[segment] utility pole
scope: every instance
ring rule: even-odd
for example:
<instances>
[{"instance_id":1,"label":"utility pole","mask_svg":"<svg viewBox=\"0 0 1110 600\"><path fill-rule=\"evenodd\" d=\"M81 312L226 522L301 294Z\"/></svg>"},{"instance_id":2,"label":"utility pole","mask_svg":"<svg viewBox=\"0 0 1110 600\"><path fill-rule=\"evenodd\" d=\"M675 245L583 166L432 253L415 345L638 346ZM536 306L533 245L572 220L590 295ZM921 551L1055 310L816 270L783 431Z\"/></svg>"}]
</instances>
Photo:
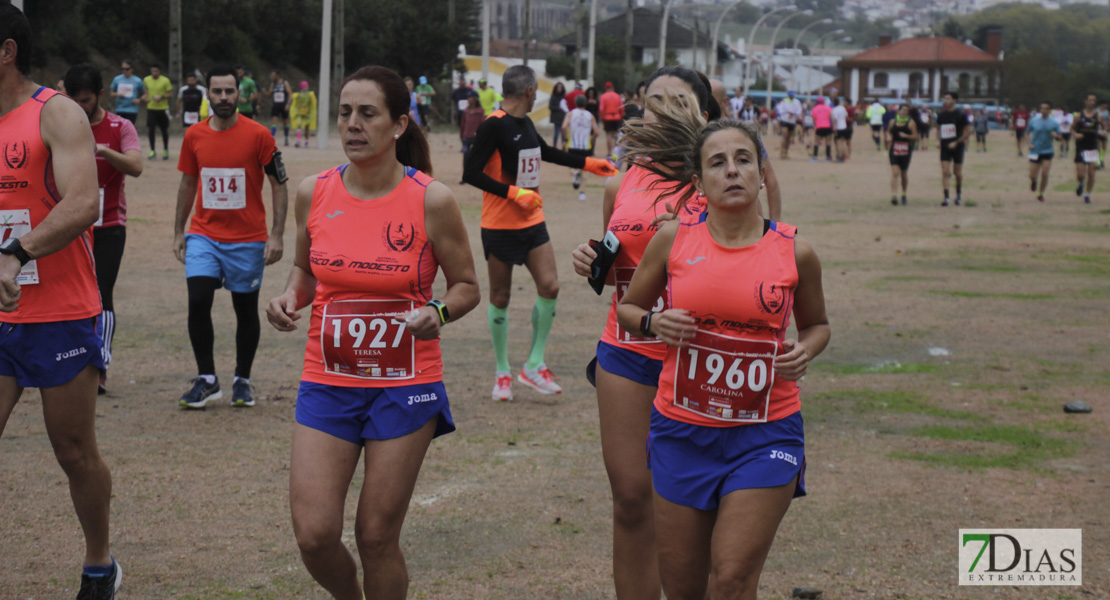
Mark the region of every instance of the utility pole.
<instances>
[{"instance_id":1,"label":"utility pole","mask_svg":"<svg viewBox=\"0 0 1110 600\"><path fill-rule=\"evenodd\" d=\"M332 65L332 92L338 98L342 82L346 76L345 65L344 22L344 10L345 0L333 0L334 4L333 14Z\"/></svg>"},{"instance_id":2,"label":"utility pole","mask_svg":"<svg viewBox=\"0 0 1110 600\"><path fill-rule=\"evenodd\" d=\"M589 51L587 65L587 80L589 85L593 85L596 59L596 39L597 5L597 0L590 0L590 12L589 33L588 37L589 41Z\"/></svg>"},{"instance_id":3,"label":"utility pole","mask_svg":"<svg viewBox=\"0 0 1110 600\"><path fill-rule=\"evenodd\" d=\"M184 84L183 74L181 37L182 20L181 13L181 0L170 0L170 24L169 47L169 73L170 79L180 86Z\"/></svg>"},{"instance_id":4,"label":"utility pole","mask_svg":"<svg viewBox=\"0 0 1110 600\"><path fill-rule=\"evenodd\" d=\"M491 0L483 0L482 7L482 78L487 79L489 75L490 41L490 20L491 16L490 3Z\"/></svg>"},{"instance_id":5,"label":"utility pole","mask_svg":"<svg viewBox=\"0 0 1110 600\"><path fill-rule=\"evenodd\" d=\"M626 16L624 59L624 89L634 95L636 90L631 89L637 83L633 81L632 60L632 46L634 22L634 0L627 0Z\"/></svg>"},{"instance_id":6,"label":"utility pole","mask_svg":"<svg viewBox=\"0 0 1110 600\"><path fill-rule=\"evenodd\" d=\"M453 25L455 22L455 0L448 0L448 24Z\"/></svg>"},{"instance_id":7,"label":"utility pole","mask_svg":"<svg viewBox=\"0 0 1110 600\"><path fill-rule=\"evenodd\" d=\"M333 14L333 0L323 0L319 74L320 82L319 86L320 94L318 106L317 140L319 149L327 149L330 132L331 79L331 39L333 32L332 20Z\"/></svg>"},{"instance_id":8,"label":"utility pole","mask_svg":"<svg viewBox=\"0 0 1110 600\"><path fill-rule=\"evenodd\" d=\"M579 8L576 12L576 47L574 61L574 76L576 84L581 81L581 54L583 47L583 25L582 2L585 0L580 0Z\"/></svg>"},{"instance_id":9,"label":"utility pole","mask_svg":"<svg viewBox=\"0 0 1110 600\"><path fill-rule=\"evenodd\" d=\"M531 0L524 0L523 13L523 65L527 68L529 57L529 39L531 31Z\"/></svg>"}]
</instances>

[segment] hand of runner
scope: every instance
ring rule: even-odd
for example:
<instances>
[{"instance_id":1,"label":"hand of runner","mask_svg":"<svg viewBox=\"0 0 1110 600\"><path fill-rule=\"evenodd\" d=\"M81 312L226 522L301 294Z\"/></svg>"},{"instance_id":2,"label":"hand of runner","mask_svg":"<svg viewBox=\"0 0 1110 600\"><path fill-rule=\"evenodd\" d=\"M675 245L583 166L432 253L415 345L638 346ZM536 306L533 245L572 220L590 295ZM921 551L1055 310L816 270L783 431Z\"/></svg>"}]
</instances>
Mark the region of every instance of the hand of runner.
<instances>
[{"instance_id":1,"label":"hand of runner","mask_svg":"<svg viewBox=\"0 0 1110 600\"><path fill-rule=\"evenodd\" d=\"M280 296L273 298L268 305L266 311L267 319L273 327L279 331L293 331L297 329L295 322L302 317L297 311L295 295L290 292L287 292Z\"/></svg>"},{"instance_id":2,"label":"hand of runner","mask_svg":"<svg viewBox=\"0 0 1110 600\"><path fill-rule=\"evenodd\" d=\"M572 260L576 274L588 278L591 274L591 266L593 262L597 257L596 252L587 242L579 245L576 249L572 251Z\"/></svg>"},{"instance_id":3,"label":"hand of runner","mask_svg":"<svg viewBox=\"0 0 1110 600\"><path fill-rule=\"evenodd\" d=\"M785 339L782 345L786 353L775 357L774 367L777 376L788 381L799 381L806 373L810 357L805 346L792 339Z\"/></svg>"},{"instance_id":4,"label":"hand of runner","mask_svg":"<svg viewBox=\"0 0 1110 600\"><path fill-rule=\"evenodd\" d=\"M406 327L413 336L421 340L432 340L440 337L440 333L441 323L439 315L433 307L424 306L413 311L414 314L409 316L405 319L406 323Z\"/></svg>"},{"instance_id":5,"label":"hand of runner","mask_svg":"<svg viewBox=\"0 0 1110 600\"><path fill-rule=\"evenodd\" d=\"M18 304L21 294L21 287L15 280L21 270L21 266L18 259L11 255L0 255L0 311L5 312L12 312L18 308Z\"/></svg>"},{"instance_id":6,"label":"hand of runner","mask_svg":"<svg viewBox=\"0 0 1110 600\"><path fill-rule=\"evenodd\" d=\"M682 347L688 346L696 331L696 321L690 316L688 311L681 309L670 309L657 313L652 317L651 328L656 337L667 344Z\"/></svg>"},{"instance_id":7,"label":"hand of runner","mask_svg":"<svg viewBox=\"0 0 1110 600\"><path fill-rule=\"evenodd\" d=\"M584 170L593 174L601 176L610 177L618 175L619 171L612 166L608 160L591 157L586 157L585 162Z\"/></svg>"},{"instance_id":8,"label":"hand of runner","mask_svg":"<svg viewBox=\"0 0 1110 600\"><path fill-rule=\"evenodd\" d=\"M676 210L670 202L665 202L665 212L655 216L651 222L651 226L654 227L659 224L665 222L677 219L678 217Z\"/></svg>"},{"instance_id":9,"label":"hand of runner","mask_svg":"<svg viewBox=\"0 0 1110 600\"><path fill-rule=\"evenodd\" d=\"M510 186L508 197L526 210L534 210L543 206L543 199L538 193L533 190L521 188L514 186Z\"/></svg>"},{"instance_id":10,"label":"hand of runner","mask_svg":"<svg viewBox=\"0 0 1110 600\"><path fill-rule=\"evenodd\" d=\"M278 236L272 235L268 237L265 247L265 264L270 265L279 261L283 255L283 240Z\"/></svg>"},{"instance_id":11,"label":"hand of runner","mask_svg":"<svg viewBox=\"0 0 1110 600\"><path fill-rule=\"evenodd\" d=\"M172 248L175 256L183 265L185 262L185 256L186 242L183 234L175 234Z\"/></svg>"}]
</instances>

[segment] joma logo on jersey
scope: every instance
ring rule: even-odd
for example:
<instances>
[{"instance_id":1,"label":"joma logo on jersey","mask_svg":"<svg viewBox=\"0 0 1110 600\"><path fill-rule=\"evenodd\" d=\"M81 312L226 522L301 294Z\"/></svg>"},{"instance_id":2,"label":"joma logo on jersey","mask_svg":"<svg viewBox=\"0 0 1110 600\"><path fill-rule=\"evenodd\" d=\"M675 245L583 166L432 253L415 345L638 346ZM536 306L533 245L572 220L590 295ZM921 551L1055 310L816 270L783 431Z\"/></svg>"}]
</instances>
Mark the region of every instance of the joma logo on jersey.
<instances>
[{"instance_id":1,"label":"joma logo on jersey","mask_svg":"<svg viewBox=\"0 0 1110 600\"><path fill-rule=\"evenodd\" d=\"M4 158L7 165L10 169L19 169L26 165L28 157L28 150L26 142L14 142L12 143L6 143L4 149Z\"/></svg>"},{"instance_id":2,"label":"joma logo on jersey","mask_svg":"<svg viewBox=\"0 0 1110 600\"><path fill-rule=\"evenodd\" d=\"M386 242L390 249L397 252L404 252L410 249L413 245L416 237L414 224L409 223L406 231L406 224L400 223L394 226L392 222L388 222L385 226L383 232Z\"/></svg>"}]
</instances>

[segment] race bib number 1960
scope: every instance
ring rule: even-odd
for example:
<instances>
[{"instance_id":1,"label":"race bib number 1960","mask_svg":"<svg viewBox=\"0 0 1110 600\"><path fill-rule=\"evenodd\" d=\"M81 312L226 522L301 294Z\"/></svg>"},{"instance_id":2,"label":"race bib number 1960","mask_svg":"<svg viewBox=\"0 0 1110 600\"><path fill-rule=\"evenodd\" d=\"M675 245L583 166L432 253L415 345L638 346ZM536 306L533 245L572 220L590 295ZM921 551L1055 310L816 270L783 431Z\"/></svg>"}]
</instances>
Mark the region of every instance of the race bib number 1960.
<instances>
[{"instance_id":1,"label":"race bib number 1960","mask_svg":"<svg viewBox=\"0 0 1110 600\"><path fill-rule=\"evenodd\" d=\"M413 309L413 302L405 300L348 300L332 302L326 305L323 311L320 343L326 372L358 378L391 380L412 379L415 375L414 337L406 330L404 315Z\"/></svg>"},{"instance_id":2,"label":"race bib number 1960","mask_svg":"<svg viewBox=\"0 0 1110 600\"><path fill-rule=\"evenodd\" d=\"M0 210L0 244L11 238L20 238L32 230L29 210ZM39 284L39 275L37 269L37 261L31 260L21 269L15 281L21 285Z\"/></svg>"},{"instance_id":3,"label":"race bib number 1960","mask_svg":"<svg viewBox=\"0 0 1110 600\"><path fill-rule=\"evenodd\" d=\"M636 267L615 267L614 272L616 288L616 299L619 305L627 291ZM617 340L623 344L648 344L653 343L660 344L663 342L656 338L645 338L637 336L623 329L618 322L617 329ZM666 302L666 294L659 297L651 310L656 313L661 312L669 308Z\"/></svg>"},{"instance_id":4,"label":"race bib number 1960","mask_svg":"<svg viewBox=\"0 0 1110 600\"><path fill-rule=\"evenodd\" d=\"M540 181L541 152L539 147L528 149L520 150L518 154L517 177L516 186L520 188L535 189L539 187Z\"/></svg>"},{"instance_id":5,"label":"race bib number 1960","mask_svg":"<svg viewBox=\"0 0 1110 600\"><path fill-rule=\"evenodd\" d=\"M241 168L212 168L206 167L201 169L202 205L204 209L227 210L238 210L246 207L246 189L245 170Z\"/></svg>"},{"instance_id":6,"label":"race bib number 1960","mask_svg":"<svg viewBox=\"0 0 1110 600\"><path fill-rule=\"evenodd\" d=\"M777 351L777 343L769 340L751 340L711 333L698 329L690 345L680 349L676 366L674 393L674 404L678 407L720 421L754 423L767 421L770 395L774 377L774 361Z\"/></svg>"}]
</instances>

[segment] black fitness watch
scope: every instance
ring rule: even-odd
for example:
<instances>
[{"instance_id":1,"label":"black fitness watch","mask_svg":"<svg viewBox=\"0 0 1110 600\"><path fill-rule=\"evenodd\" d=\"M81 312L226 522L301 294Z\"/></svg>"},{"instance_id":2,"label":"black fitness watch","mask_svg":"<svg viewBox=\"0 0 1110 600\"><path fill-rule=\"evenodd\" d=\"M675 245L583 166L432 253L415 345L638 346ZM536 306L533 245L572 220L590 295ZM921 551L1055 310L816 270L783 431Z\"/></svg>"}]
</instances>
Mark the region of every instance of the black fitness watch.
<instances>
[{"instance_id":1,"label":"black fitness watch","mask_svg":"<svg viewBox=\"0 0 1110 600\"><path fill-rule=\"evenodd\" d=\"M648 311L641 317L640 324L640 332L643 338L654 338L656 336L650 332L650 327L652 318L655 313L652 311Z\"/></svg>"},{"instance_id":2,"label":"black fitness watch","mask_svg":"<svg viewBox=\"0 0 1110 600\"><path fill-rule=\"evenodd\" d=\"M450 317L448 307L441 301L433 299L426 304L426 306L430 306L434 308L438 314L442 325L447 323L450 321Z\"/></svg>"},{"instance_id":3,"label":"black fitness watch","mask_svg":"<svg viewBox=\"0 0 1110 600\"><path fill-rule=\"evenodd\" d=\"M21 266L24 266L32 260L29 254L23 249L19 238L9 238L9 239L0 244L0 254L6 254L15 256L20 262Z\"/></svg>"}]
</instances>

